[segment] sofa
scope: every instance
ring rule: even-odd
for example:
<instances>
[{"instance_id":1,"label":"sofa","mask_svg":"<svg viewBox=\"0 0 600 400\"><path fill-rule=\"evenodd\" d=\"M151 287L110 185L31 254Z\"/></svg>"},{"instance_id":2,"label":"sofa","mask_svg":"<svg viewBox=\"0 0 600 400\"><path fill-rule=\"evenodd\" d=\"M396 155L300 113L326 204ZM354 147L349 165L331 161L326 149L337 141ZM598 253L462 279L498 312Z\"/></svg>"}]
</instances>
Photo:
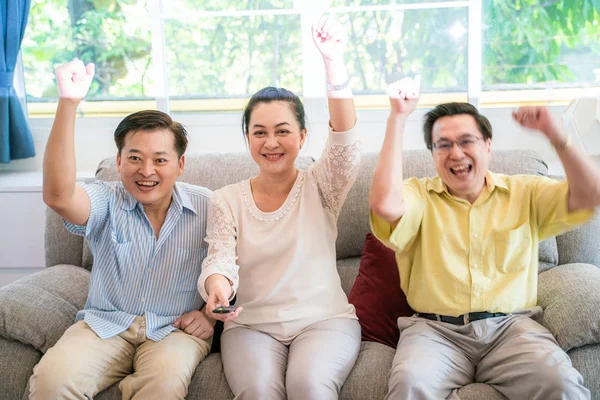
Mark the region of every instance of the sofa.
<instances>
[{"instance_id":1,"label":"sofa","mask_svg":"<svg viewBox=\"0 0 600 400\"><path fill-rule=\"evenodd\" d=\"M45 351L53 345L73 321L75 314L84 304L87 294L92 257L83 238L69 234L64 228L60 219L52 210L48 210L46 218L45 251L47 269L0 288L0 399L27 399L29 376ZM539 304L545 311L542 323L552 331L562 348L568 351L574 365L581 373L593 399L600 400L600 218L596 215L592 221L570 232L540 243ZM365 237L369 230L367 197L372 174L377 161L377 153L363 154L360 172L356 182L349 194L339 217L337 247L338 269L345 292L349 293L358 272ZM378 342L363 342L359 357L341 392L340 399L382 399L386 393L388 376L395 350ZM187 156L185 170L181 180L215 189L257 174L256 167L248 154L199 154ZM189 399L233 399L223 372L220 353L212 353L198 366L189 389ZM493 151L491 170L502 173L547 175L548 167L535 152L522 150ZM410 150L404 154L404 176L435 176L430 152L424 150ZM504 399L502 395L486 384L471 384L459 390L460 399ZM114 158L101 161L96 175L97 179L118 180ZM122 398L117 384L96 396L101 400ZM308 157L299 157L298 168L306 168L314 161Z\"/></svg>"}]
</instances>

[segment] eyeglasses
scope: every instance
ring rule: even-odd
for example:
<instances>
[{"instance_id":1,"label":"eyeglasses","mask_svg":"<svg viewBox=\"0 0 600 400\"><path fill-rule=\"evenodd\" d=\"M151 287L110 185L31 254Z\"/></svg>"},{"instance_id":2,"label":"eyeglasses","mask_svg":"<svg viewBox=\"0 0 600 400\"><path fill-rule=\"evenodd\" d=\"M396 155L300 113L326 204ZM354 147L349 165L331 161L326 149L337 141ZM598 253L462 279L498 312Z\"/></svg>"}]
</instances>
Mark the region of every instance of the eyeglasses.
<instances>
[{"instance_id":1,"label":"eyeglasses","mask_svg":"<svg viewBox=\"0 0 600 400\"><path fill-rule=\"evenodd\" d=\"M468 150L472 148L477 144L479 140L483 140L483 137L473 136L468 136L459 140L453 141L442 139L432 145L433 149L440 152L450 152L454 146L455 143L460 149L464 150Z\"/></svg>"}]
</instances>

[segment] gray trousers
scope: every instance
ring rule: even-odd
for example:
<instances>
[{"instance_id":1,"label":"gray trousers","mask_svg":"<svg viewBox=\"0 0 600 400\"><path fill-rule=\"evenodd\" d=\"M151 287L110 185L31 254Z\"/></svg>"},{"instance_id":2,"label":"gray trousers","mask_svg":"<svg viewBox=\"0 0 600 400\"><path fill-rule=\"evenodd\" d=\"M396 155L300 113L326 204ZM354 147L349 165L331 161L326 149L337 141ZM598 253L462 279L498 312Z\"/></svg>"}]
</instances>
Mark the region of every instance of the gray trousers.
<instances>
[{"instance_id":1,"label":"gray trousers","mask_svg":"<svg viewBox=\"0 0 600 400\"><path fill-rule=\"evenodd\" d=\"M221 348L224 371L230 387L235 395L235 399L244 400L252 399L261 400L293 399L318 400L337 399L341 388L352 369L359 353L361 340L361 330L357 320L337 318L319 322L312 325L293 339L289 346L282 343L271 336L253 329L242 327L237 327L226 331L221 338Z\"/></svg>"},{"instance_id":2,"label":"gray trousers","mask_svg":"<svg viewBox=\"0 0 600 400\"><path fill-rule=\"evenodd\" d=\"M543 400L566 399L571 400L590 399L590 391L583 386L582 376L573 368L569 357L558 345L552 334L534 320L541 318L542 311L539 306L516 314L477 321L461 326L415 317L401 317L398 321L401 334L389 379L387 399L458 399L456 393L459 388L473 382L489 384L509 399Z\"/></svg>"}]
</instances>

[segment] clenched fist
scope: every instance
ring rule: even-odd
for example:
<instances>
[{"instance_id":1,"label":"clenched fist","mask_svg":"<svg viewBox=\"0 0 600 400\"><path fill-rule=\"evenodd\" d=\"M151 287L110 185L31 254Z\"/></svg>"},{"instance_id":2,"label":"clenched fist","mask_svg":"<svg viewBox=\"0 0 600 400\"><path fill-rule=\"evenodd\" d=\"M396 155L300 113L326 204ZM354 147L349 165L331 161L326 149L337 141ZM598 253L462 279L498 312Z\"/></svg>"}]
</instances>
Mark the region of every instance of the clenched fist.
<instances>
[{"instance_id":1,"label":"clenched fist","mask_svg":"<svg viewBox=\"0 0 600 400\"><path fill-rule=\"evenodd\" d=\"M312 35L314 43L320 52L323 58L326 63L333 61L341 61L348 41L348 37L344 28L336 21L326 16L322 16L319 20L314 23L312 27Z\"/></svg>"},{"instance_id":2,"label":"clenched fist","mask_svg":"<svg viewBox=\"0 0 600 400\"><path fill-rule=\"evenodd\" d=\"M55 69L59 95L59 99L80 102L85 96L89 89L95 73L95 67L93 63L89 63L86 67L81 60L75 59L68 63L60 65Z\"/></svg>"},{"instance_id":3,"label":"clenched fist","mask_svg":"<svg viewBox=\"0 0 600 400\"><path fill-rule=\"evenodd\" d=\"M406 77L398 81L392 83L388 85L387 91L390 101L392 113L403 115L407 115L413 112L417 105L420 96L421 76L417 74L414 78Z\"/></svg>"},{"instance_id":4,"label":"clenched fist","mask_svg":"<svg viewBox=\"0 0 600 400\"><path fill-rule=\"evenodd\" d=\"M546 107L536 106L526 106L520 108L512 113L513 119L522 126L531 129L537 130L543 133L552 143L559 142L564 135L559 130Z\"/></svg>"}]
</instances>

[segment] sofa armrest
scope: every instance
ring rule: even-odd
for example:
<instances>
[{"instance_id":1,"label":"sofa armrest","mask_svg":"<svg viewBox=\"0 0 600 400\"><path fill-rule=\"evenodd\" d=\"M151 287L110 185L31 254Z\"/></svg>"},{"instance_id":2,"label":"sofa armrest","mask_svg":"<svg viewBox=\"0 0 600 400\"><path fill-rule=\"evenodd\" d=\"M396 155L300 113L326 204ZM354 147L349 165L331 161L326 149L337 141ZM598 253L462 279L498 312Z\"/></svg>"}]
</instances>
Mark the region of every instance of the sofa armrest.
<instances>
[{"instance_id":1,"label":"sofa armrest","mask_svg":"<svg viewBox=\"0 0 600 400\"><path fill-rule=\"evenodd\" d=\"M35 366L39 361L42 355L39 351L35 350L32 346L23 344L12 340L0 337L0 376L2 380L0 386L0 399L29 399L28 393L25 395L27 385L30 377Z\"/></svg>"},{"instance_id":2,"label":"sofa armrest","mask_svg":"<svg viewBox=\"0 0 600 400\"><path fill-rule=\"evenodd\" d=\"M585 263L594 265L600 268L600 211L599 209L591 220L573 230L560 235L556 237L559 257L559 261L558 265L574 263Z\"/></svg>"},{"instance_id":3,"label":"sofa armrest","mask_svg":"<svg viewBox=\"0 0 600 400\"><path fill-rule=\"evenodd\" d=\"M589 344L600 343L600 289L600 269L590 264L575 263L558 266L539 275L538 280L538 303L544 310L543 323L554 335L562 349L566 351Z\"/></svg>"},{"instance_id":4,"label":"sofa armrest","mask_svg":"<svg viewBox=\"0 0 600 400\"><path fill-rule=\"evenodd\" d=\"M71 265L58 265L18 280L0 289L0 336L27 344L44 353L57 342L67 328L73 324L77 311L83 308L87 297L90 272L83 268Z\"/></svg>"}]
</instances>

